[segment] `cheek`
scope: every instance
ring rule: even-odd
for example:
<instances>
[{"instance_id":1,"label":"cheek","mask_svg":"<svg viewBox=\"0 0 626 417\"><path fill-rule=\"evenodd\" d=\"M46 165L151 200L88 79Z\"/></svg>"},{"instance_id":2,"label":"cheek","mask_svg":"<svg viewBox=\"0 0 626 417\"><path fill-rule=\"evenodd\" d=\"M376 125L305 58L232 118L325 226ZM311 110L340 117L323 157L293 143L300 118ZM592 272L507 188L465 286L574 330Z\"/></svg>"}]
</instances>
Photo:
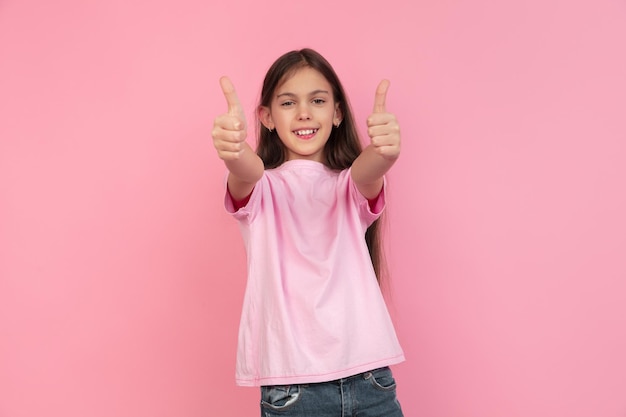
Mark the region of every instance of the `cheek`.
<instances>
[{"instance_id":1,"label":"cheek","mask_svg":"<svg viewBox=\"0 0 626 417\"><path fill-rule=\"evenodd\" d=\"M280 119L275 122L276 124L277 130L281 131L282 132L287 132L291 131L291 124L290 122L283 119Z\"/></svg>"},{"instance_id":2,"label":"cheek","mask_svg":"<svg viewBox=\"0 0 626 417\"><path fill-rule=\"evenodd\" d=\"M330 110L326 109L322 109L318 114L319 119L327 122L331 122L331 124L335 113L333 109Z\"/></svg>"},{"instance_id":3,"label":"cheek","mask_svg":"<svg viewBox=\"0 0 626 417\"><path fill-rule=\"evenodd\" d=\"M293 117L292 111L281 109L281 110L273 113L273 118L274 122L278 125L285 126L289 126Z\"/></svg>"}]
</instances>

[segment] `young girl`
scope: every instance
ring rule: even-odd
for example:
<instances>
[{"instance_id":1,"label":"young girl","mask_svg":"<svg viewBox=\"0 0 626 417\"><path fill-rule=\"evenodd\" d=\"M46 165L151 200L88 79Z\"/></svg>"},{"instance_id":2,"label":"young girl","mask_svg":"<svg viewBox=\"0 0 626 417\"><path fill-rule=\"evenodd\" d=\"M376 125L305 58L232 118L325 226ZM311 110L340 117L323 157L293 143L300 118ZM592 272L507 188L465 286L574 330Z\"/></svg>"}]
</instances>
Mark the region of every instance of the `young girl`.
<instances>
[{"instance_id":1,"label":"young girl","mask_svg":"<svg viewBox=\"0 0 626 417\"><path fill-rule=\"evenodd\" d=\"M396 417L402 415L389 365L401 362L404 357L379 288L380 252L378 237L378 220L385 206L385 175L401 153L399 126L394 115L386 112L385 101L389 81L383 80L376 90L373 114L366 120L371 143L362 149L348 101L343 88L330 64L311 48L286 53L272 65L265 77L257 111L259 136L256 154L246 142L247 128L244 112L230 80L224 77L219 80L228 105L228 112L216 118L212 134L215 148L229 170L224 207L239 223L247 252L248 278L240 326L235 380L239 386L261 386L261 416L347 416Z\"/></svg>"}]
</instances>

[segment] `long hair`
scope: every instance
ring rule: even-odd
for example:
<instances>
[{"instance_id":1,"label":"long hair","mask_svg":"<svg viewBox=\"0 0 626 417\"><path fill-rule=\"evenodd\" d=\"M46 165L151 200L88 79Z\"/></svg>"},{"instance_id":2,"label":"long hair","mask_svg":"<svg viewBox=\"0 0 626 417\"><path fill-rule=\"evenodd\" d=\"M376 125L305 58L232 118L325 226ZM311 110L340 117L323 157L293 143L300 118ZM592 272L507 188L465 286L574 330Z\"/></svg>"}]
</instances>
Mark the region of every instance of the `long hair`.
<instances>
[{"instance_id":1,"label":"long hair","mask_svg":"<svg viewBox=\"0 0 626 417\"><path fill-rule=\"evenodd\" d=\"M270 107L275 90L298 70L307 67L314 69L323 75L332 87L334 101L339 105L343 119L339 127L334 127L324 148L324 164L328 167L335 170L341 170L349 168L362 151L361 143L347 96L339 79L329 62L317 52L308 48L288 52L281 56L272 64L265 77L262 88L259 107ZM257 119L257 127L259 134L257 148L257 153L262 160L266 169L276 168L285 162L287 153L285 146L278 137L276 130L270 131ZM385 271L379 218L369 226L365 235L365 239L376 276L380 285Z\"/></svg>"}]
</instances>

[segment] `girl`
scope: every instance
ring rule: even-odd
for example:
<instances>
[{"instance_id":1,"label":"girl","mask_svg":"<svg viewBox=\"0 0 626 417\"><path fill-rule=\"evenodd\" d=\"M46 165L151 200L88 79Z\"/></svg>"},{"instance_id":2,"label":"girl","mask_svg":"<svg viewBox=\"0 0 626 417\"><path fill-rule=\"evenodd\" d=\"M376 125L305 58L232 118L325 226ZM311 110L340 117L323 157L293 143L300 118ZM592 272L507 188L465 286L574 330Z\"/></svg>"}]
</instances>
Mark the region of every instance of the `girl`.
<instances>
[{"instance_id":1,"label":"girl","mask_svg":"<svg viewBox=\"0 0 626 417\"><path fill-rule=\"evenodd\" d=\"M378 220L385 206L385 175L401 153L399 126L394 115L386 112L385 102L389 81L383 80L376 90L374 109L367 122L371 144L362 149L347 97L331 65L318 53L310 49L287 52L271 66L265 78L257 111L259 136L256 154L246 142L247 128L244 112L230 80L224 77L219 80L228 105L228 112L215 119L212 134L215 148L228 169L225 208L239 223L247 253L248 277L240 326L235 380L239 386L261 386L261 417L280 416L402 416L389 366L401 362L404 358L377 281L381 272Z\"/></svg>"}]
</instances>

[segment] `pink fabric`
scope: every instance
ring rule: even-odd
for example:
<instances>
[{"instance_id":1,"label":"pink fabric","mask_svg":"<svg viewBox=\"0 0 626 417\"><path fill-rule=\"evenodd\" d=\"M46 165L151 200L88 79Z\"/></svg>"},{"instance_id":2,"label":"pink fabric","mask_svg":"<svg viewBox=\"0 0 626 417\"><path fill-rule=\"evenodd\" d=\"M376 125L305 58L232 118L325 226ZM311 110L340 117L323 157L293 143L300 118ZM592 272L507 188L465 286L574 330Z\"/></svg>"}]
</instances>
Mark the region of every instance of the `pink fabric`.
<instances>
[{"instance_id":1,"label":"pink fabric","mask_svg":"<svg viewBox=\"0 0 626 417\"><path fill-rule=\"evenodd\" d=\"M240 324L236 371L236 383L243 386L271 385L329 381L402 361L404 357L376 279L364 239L365 230L380 215L385 203L384 189L373 206L380 210L372 211L368 200L359 193L352 180L349 169L339 172L328 169L321 163L304 160L291 160L272 170L267 170L255 187L246 206L236 210L228 192L224 201L227 210L238 220L247 252L248 278Z\"/></svg>"}]
</instances>

